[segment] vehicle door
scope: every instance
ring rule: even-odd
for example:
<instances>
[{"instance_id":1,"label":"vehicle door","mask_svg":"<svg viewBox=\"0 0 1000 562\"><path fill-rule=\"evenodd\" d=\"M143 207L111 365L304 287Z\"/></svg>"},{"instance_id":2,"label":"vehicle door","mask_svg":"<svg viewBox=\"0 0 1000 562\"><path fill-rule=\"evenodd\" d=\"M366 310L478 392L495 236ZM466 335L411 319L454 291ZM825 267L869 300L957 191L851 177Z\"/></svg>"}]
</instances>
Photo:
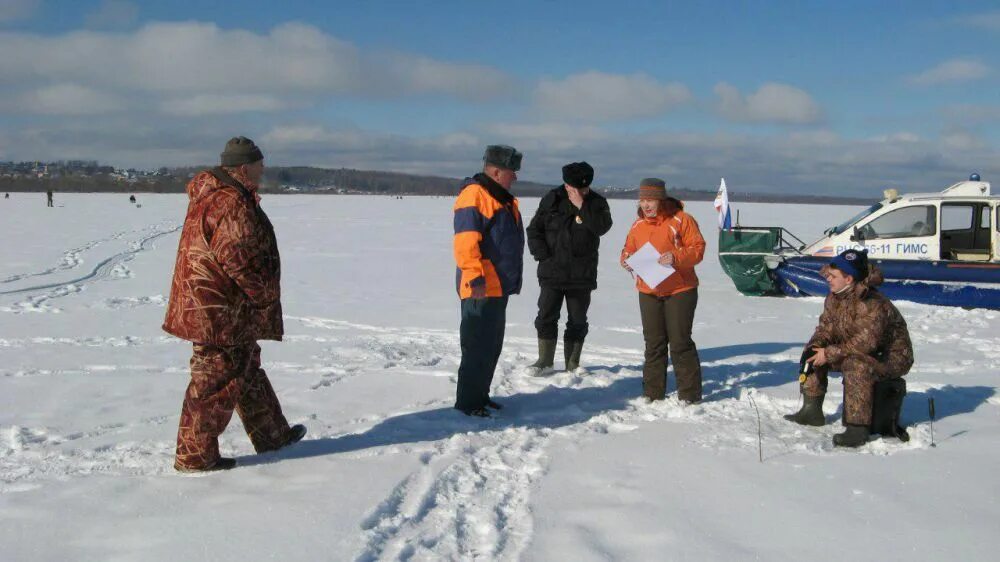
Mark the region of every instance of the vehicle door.
<instances>
[{"instance_id":1,"label":"vehicle door","mask_svg":"<svg viewBox=\"0 0 1000 562\"><path fill-rule=\"evenodd\" d=\"M1000 261L1000 204L994 203L992 206L993 217L992 242L991 259L994 261Z\"/></svg>"},{"instance_id":2,"label":"vehicle door","mask_svg":"<svg viewBox=\"0 0 1000 562\"><path fill-rule=\"evenodd\" d=\"M969 201L967 202L945 202L941 204L941 215L940 258L948 260L969 261L990 261L993 234L991 205L984 201Z\"/></svg>"}]
</instances>

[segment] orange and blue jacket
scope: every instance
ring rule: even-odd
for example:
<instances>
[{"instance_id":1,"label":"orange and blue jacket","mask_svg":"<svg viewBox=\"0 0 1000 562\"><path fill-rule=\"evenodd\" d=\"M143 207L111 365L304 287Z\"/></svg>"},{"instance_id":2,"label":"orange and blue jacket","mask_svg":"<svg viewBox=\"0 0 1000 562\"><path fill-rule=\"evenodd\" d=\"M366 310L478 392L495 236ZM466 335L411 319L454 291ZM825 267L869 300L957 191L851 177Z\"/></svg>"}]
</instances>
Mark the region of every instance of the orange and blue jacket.
<instances>
[{"instance_id":1,"label":"orange and blue jacket","mask_svg":"<svg viewBox=\"0 0 1000 562\"><path fill-rule=\"evenodd\" d=\"M525 240L524 230L517 199L488 176L478 174L466 180L454 205L454 254L457 266L456 275L456 289L461 299L471 298L474 286L485 286L486 297L500 297L519 293L522 285L523 259Z\"/></svg>"},{"instance_id":2,"label":"orange and blue jacket","mask_svg":"<svg viewBox=\"0 0 1000 562\"><path fill-rule=\"evenodd\" d=\"M671 217L659 215L651 219L641 218L635 221L628 234L622 253L622 259L634 253L648 242L660 253L672 252L674 256L674 267L676 273L670 276L655 287L649 287L640 277L636 276L636 287L640 292L661 297L668 296L696 288L700 283L693 267L703 261L706 244L695 219L683 211L679 210Z\"/></svg>"}]
</instances>

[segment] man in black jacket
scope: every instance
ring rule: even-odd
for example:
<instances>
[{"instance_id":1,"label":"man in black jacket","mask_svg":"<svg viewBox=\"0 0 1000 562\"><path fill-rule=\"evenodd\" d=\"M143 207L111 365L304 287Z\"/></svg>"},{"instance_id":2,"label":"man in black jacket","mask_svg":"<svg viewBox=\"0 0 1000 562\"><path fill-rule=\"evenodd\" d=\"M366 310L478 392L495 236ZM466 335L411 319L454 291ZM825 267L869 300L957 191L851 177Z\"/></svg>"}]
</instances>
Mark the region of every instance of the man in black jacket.
<instances>
[{"instance_id":1,"label":"man in black jacket","mask_svg":"<svg viewBox=\"0 0 1000 562\"><path fill-rule=\"evenodd\" d=\"M540 374L553 367L558 330L558 322L563 299L566 300L568 319L564 335L564 352L566 371L576 371L579 367L583 342L588 331L587 313L591 298L591 293L597 286L598 253L600 237L612 227L611 213L606 199L590 189L595 170L586 162L575 162L562 167L564 185L551 191L544 196L527 230L529 251L538 263L538 275L540 287L539 310L535 323L538 336L539 358L529 369L535 374Z\"/></svg>"}]
</instances>

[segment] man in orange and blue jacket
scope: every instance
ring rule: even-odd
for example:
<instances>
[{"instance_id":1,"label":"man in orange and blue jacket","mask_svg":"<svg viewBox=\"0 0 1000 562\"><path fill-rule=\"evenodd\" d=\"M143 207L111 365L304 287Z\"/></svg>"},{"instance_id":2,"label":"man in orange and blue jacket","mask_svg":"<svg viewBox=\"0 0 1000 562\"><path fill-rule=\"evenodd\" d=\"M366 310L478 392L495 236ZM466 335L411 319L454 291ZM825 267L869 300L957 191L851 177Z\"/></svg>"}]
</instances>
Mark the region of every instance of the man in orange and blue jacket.
<instances>
[{"instance_id":1,"label":"man in orange and blue jacket","mask_svg":"<svg viewBox=\"0 0 1000 562\"><path fill-rule=\"evenodd\" d=\"M521 164L522 154L512 147L503 145L491 145L485 150L483 172L466 179L454 206L454 253L457 265L456 276L457 291L461 300L461 319L460 336L462 357L459 369L455 408L470 416L491 417L488 408L500 409L501 405L490 399L489 391L503 344L506 309L509 295L519 293L522 285L523 255L525 241L524 228L517 200L510 192Z\"/></svg>"}]
</instances>

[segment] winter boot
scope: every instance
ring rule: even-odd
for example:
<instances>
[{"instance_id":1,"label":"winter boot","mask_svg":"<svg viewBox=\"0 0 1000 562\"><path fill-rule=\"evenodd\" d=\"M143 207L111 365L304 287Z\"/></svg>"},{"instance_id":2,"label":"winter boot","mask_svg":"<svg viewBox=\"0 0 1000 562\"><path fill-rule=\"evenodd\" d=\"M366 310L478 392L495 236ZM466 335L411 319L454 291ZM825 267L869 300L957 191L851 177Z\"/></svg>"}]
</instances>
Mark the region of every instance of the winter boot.
<instances>
[{"instance_id":1,"label":"winter boot","mask_svg":"<svg viewBox=\"0 0 1000 562\"><path fill-rule=\"evenodd\" d=\"M557 342L555 339L550 340L544 339L538 339L539 356L538 360L527 368L529 373L533 375L540 375L549 370L551 370L554 364L554 359Z\"/></svg>"},{"instance_id":2,"label":"winter boot","mask_svg":"<svg viewBox=\"0 0 1000 562\"><path fill-rule=\"evenodd\" d=\"M802 425L815 426L823 426L825 423L825 417L822 410L822 406L825 398L825 394L817 397L811 397L803 394L803 402L800 410L793 414L784 415L785 419Z\"/></svg>"},{"instance_id":3,"label":"winter boot","mask_svg":"<svg viewBox=\"0 0 1000 562\"><path fill-rule=\"evenodd\" d=\"M568 372L576 372L580 367L580 360L583 342L581 341L576 341L564 340L564 348L565 370Z\"/></svg>"},{"instance_id":4,"label":"winter boot","mask_svg":"<svg viewBox=\"0 0 1000 562\"><path fill-rule=\"evenodd\" d=\"M859 447L867 443L870 432L868 426L851 424L845 424L846 428L844 432L833 435L833 445L840 447L849 447L854 448Z\"/></svg>"},{"instance_id":5,"label":"winter boot","mask_svg":"<svg viewBox=\"0 0 1000 562\"><path fill-rule=\"evenodd\" d=\"M293 444L301 441L306 434L307 430L305 426L301 424L297 424L290 427L290 435L288 440L285 444L285 446Z\"/></svg>"},{"instance_id":6,"label":"winter boot","mask_svg":"<svg viewBox=\"0 0 1000 562\"><path fill-rule=\"evenodd\" d=\"M220 457L213 465L203 468L189 468L175 463L174 467L178 472L187 473L194 473L220 471L229 470L235 468L237 464L235 458Z\"/></svg>"}]
</instances>

